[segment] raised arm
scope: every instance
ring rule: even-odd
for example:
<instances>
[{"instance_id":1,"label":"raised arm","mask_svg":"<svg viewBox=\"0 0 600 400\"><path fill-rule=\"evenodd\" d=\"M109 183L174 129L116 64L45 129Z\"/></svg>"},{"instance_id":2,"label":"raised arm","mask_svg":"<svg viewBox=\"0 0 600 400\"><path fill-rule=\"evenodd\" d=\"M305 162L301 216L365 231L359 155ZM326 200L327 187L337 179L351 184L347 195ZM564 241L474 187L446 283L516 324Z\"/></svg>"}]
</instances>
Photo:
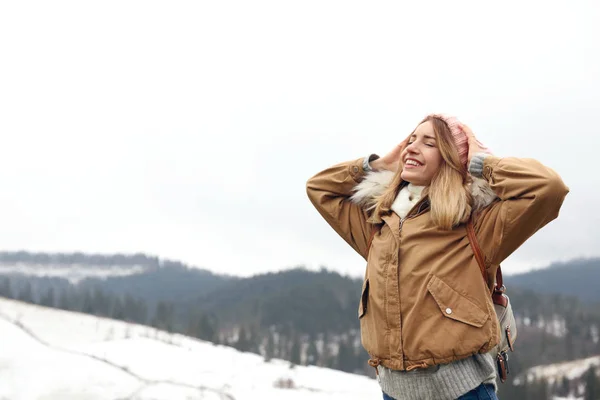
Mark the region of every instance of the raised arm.
<instances>
[{"instance_id":1,"label":"raised arm","mask_svg":"<svg viewBox=\"0 0 600 400\"><path fill-rule=\"evenodd\" d=\"M362 207L350 201L352 190L365 176L365 159L361 158L353 161L341 163L331 167L317 174L309 179L306 186L308 197L319 212L331 227L364 258L367 259L368 243L370 238L371 224L367 222L368 216Z\"/></svg>"},{"instance_id":2,"label":"raised arm","mask_svg":"<svg viewBox=\"0 0 600 400\"><path fill-rule=\"evenodd\" d=\"M484 210L475 220L475 228L482 245L491 265L497 265L503 261L537 231L557 217L565 197L569 190L557 173L536 160L515 158L500 158L490 155L477 154L471 159L470 170L471 174L482 177L487 181L499 200Z\"/></svg>"}]
</instances>

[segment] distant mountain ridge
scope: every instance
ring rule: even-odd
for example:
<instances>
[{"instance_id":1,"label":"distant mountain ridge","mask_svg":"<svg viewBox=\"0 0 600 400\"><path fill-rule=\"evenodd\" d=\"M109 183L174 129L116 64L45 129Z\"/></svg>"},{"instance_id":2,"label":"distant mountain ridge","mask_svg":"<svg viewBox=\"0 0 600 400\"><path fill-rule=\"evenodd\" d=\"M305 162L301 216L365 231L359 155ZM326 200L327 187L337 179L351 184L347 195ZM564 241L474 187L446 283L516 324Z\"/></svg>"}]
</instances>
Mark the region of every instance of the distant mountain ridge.
<instances>
[{"instance_id":1,"label":"distant mountain ridge","mask_svg":"<svg viewBox=\"0 0 600 400\"><path fill-rule=\"evenodd\" d=\"M140 265L146 267L159 267L162 261L157 257L139 253L127 255L125 254L90 254L81 252L65 253L53 253L37 252L19 251L9 252L5 251L0 253L0 264L7 264L20 263L44 265L71 265L71 264L95 266L111 266L118 265L129 266ZM175 263L179 265L184 265L177 262Z\"/></svg>"},{"instance_id":2,"label":"distant mountain ridge","mask_svg":"<svg viewBox=\"0 0 600 400\"><path fill-rule=\"evenodd\" d=\"M103 255L80 253L35 253L20 251L18 252L0 252L0 276L10 277L19 287L26 281L32 284L34 293L40 295L50 288L57 290L63 289L73 283L81 287L96 287L109 292L122 295L134 293L138 297L153 304L159 301L186 302L199 297L208 291L214 290L227 281L238 279L230 276L215 274L205 269L195 268L180 262L146 255L141 253L128 255L122 254Z\"/></svg>"},{"instance_id":3,"label":"distant mountain ridge","mask_svg":"<svg viewBox=\"0 0 600 400\"><path fill-rule=\"evenodd\" d=\"M504 277L505 282L508 288L514 287L525 288L540 293L553 293L576 297L587 303L600 303L600 290L598 287L600 280L600 258L590 258L586 259L578 259L565 262L551 264L549 267L528 272Z\"/></svg>"},{"instance_id":4,"label":"distant mountain ridge","mask_svg":"<svg viewBox=\"0 0 600 400\"><path fill-rule=\"evenodd\" d=\"M36 253L24 251L0 252L0 276L34 275L42 280L46 277L56 285L61 285L60 278L84 285L97 285L116 293L124 293L135 289L137 295L145 299L158 299L179 302L202 298L213 292L216 294L205 299L209 305L215 303L224 296L216 291L224 285L229 285L227 292L248 291L248 285L269 285L273 280L274 273L264 274L244 278L214 273L208 270L193 267L181 262L164 259L140 253L134 254L88 254L80 252L70 253ZM596 287L600 279L600 258L574 259L568 262L554 263L548 267L524 273L505 276L505 283L510 288L521 288L549 294L559 294L576 297L587 303L600 303L600 290ZM280 273L296 274L292 269ZM356 283L360 280L348 278Z\"/></svg>"}]
</instances>

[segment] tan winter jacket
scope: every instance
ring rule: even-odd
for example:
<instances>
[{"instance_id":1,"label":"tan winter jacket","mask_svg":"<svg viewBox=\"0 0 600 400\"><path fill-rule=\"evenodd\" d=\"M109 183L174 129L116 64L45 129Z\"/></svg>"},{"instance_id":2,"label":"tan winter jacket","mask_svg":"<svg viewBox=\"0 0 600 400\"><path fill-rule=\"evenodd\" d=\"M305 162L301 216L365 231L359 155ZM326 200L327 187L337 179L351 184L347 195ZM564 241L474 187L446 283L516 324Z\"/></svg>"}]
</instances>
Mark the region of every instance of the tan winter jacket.
<instances>
[{"instance_id":1,"label":"tan winter jacket","mask_svg":"<svg viewBox=\"0 0 600 400\"><path fill-rule=\"evenodd\" d=\"M535 160L487 156L484 162L482 185L473 185L472 192L478 208L473 217L476 235L485 258L487 270L487 287L471 248L465 226L461 225L449 231L440 230L432 222L426 197L415 205L403 221L394 211L383 217L384 223L376 232L369 251L368 246L373 226L367 221L369 214L359 203L365 203L365 197L380 194L391 179L392 173L388 171L365 173L362 159L336 165L317 174L307 182L307 193L313 204L333 229L368 262L358 312L360 322L362 343L374 363L396 370L409 370L447 363L478 353L488 352L498 343L500 331L490 295L498 265L538 230L557 217L568 189L556 173Z\"/></svg>"}]
</instances>

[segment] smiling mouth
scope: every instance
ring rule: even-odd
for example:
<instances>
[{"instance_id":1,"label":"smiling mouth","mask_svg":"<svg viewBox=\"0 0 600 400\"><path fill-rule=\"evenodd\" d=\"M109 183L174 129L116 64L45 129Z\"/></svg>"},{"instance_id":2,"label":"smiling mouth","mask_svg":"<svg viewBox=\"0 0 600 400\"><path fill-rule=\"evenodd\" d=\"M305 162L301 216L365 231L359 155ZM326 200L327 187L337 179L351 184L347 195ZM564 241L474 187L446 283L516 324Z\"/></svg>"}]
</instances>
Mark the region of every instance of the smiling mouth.
<instances>
[{"instance_id":1,"label":"smiling mouth","mask_svg":"<svg viewBox=\"0 0 600 400\"><path fill-rule=\"evenodd\" d=\"M405 166L414 167L418 167L422 166L422 164L414 160L410 159L409 159L405 161Z\"/></svg>"}]
</instances>

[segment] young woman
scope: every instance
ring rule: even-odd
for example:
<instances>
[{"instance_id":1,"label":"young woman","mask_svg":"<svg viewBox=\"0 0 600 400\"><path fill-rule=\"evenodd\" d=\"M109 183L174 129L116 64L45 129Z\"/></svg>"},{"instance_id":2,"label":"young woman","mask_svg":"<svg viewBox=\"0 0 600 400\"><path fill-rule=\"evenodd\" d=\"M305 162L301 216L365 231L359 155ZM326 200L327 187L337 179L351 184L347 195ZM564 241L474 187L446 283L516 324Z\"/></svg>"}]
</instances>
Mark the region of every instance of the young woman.
<instances>
[{"instance_id":1,"label":"young woman","mask_svg":"<svg viewBox=\"0 0 600 400\"><path fill-rule=\"evenodd\" d=\"M360 323L362 344L371 357L369 364L376 368L384 399L409 400L436 399L496 399L496 374L495 358L490 352L499 343L500 331L490 294L499 264L539 229L556 218L568 189L554 171L532 159L500 158L493 155L476 139L469 128L450 116L433 114L426 117L408 137L381 159L376 155L336 165L317 174L307 182L307 193L313 204L333 229L368 262L358 312ZM469 241L466 225L470 218L485 260L487 282L483 278Z\"/></svg>"}]
</instances>

